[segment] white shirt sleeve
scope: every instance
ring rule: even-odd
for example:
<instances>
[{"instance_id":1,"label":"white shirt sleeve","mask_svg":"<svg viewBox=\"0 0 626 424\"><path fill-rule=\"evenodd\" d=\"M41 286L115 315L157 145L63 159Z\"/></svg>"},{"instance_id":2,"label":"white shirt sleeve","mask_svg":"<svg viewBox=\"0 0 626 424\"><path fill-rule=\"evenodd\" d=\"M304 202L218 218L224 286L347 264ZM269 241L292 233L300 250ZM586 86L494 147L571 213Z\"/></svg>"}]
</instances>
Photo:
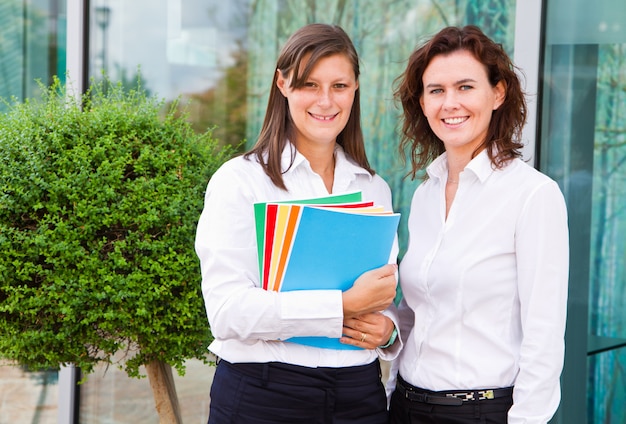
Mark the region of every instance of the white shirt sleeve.
<instances>
[{"instance_id":1,"label":"white shirt sleeve","mask_svg":"<svg viewBox=\"0 0 626 424\"><path fill-rule=\"evenodd\" d=\"M253 203L258 200L254 191L259 188L245 183L252 178L243 178L227 167L215 173L208 185L205 197L205 205L198 224L195 248L201 263L203 296L212 333L216 338L247 340L253 339L276 340L297 336L317 336L340 337L343 318L341 292L337 290L325 291L273 292L260 289L255 236Z\"/></svg>"},{"instance_id":2,"label":"white shirt sleeve","mask_svg":"<svg viewBox=\"0 0 626 424\"><path fill-rule=\"evenodd\" d=\"M557 409L560 399L560 374L563 366L565 321L566 317L569 258L569 248L566 206L557 184L551 181L540 186L527 201L518 221L516 231L517 270L522 334L522 341L519 354L519 373L515 382L513 407L509 410L509 423L547 423Z\"/></svg>"}]
</instances>

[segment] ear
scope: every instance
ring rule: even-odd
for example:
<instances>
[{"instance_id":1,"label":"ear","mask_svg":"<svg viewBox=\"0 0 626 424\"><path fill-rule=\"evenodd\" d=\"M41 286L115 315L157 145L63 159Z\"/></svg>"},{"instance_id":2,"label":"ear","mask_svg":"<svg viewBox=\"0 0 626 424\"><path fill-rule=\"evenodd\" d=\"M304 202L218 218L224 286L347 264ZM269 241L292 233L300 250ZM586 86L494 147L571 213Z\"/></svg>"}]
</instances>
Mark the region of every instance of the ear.
<instances>
[{"instance_id":1,"label":"ear","mask_svg":"<svg viewBox=\"0 0 626 424\"><path fill-rule=\"evenodd\" d=\"M496 110L503 104L506 97L506 85L504 81L500 80L493 89L494 90L495 98L494 103L493 110Z\"/></svg>"},{"instance_id":2,"label":"ear","mask_svg":"<svg viewBox=\"0 0 626 424\"><path fill-rule=\"evenodd\" d=\"M277 75L276 84L279 90L283 95L283 96L287 97L286 88L288 81L284 78L280 69L276 69Z\"/></svg>"}]
</instances>

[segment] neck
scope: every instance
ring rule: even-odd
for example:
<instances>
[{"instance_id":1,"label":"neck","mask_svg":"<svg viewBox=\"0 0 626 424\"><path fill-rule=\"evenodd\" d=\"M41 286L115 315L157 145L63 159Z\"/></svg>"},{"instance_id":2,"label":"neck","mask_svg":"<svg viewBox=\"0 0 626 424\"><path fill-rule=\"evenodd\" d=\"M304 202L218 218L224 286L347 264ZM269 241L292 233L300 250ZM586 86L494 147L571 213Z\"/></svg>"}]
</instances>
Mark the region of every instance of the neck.
<instances>
[{"instance_id":1,"label":"neck","mask_svg":"<svg viewBox=\"0 0 626 424\"><path fill-rule=\"evenodd\" d=\"M472 156L475 150L461 149L446 149L447 158L448 178L448 184L455 184L459 182L459 176L472 159Z\"/></svg>"},{"instance_id":2,"label":"neck","mask_svg":"<svg viewBox=\"0 0 626 424\"><path fill-rule=\"evenodd\" d=\"M334 153L335 145L331 144L320 146L311 146L302 144L296 145L298 150L309 162L313 170L318 174L322 175L330 171L334 173L335 159Z\"/></svg>"},{"instance_id":3,"label":"neck","mask_svg":"<svg viewBox=\"0 0 626 424\"><path fill-rule=\"evenodd\" d=\"M313 158L306 156L314 172L322 176L329 174L334 175L335 163L335 159L334 154L328 158Z\"/></svg>"},{"instance_id":4,"label":"neck","mask_svg":"<svg viewBox=\"0 0 626 424\"><path fill-rule=\"evenodd\" d=\"M328 193L332 193L332 189L334 181L335 160L334 149L334 144L315 149L307 148L302 149L298 147L299 152L309 161L312 170L322 178Z\"/></svg>"},{"instance_id":5,"label":"neck","mask_svg":"<svg viewBox=\"0 0 626 424\"><path fill-rule=\"evenodd\" d=\"M465 167L469 162L469 160L452 160L448 156L447 167L448 169L447 182L451 184L455 184L459 182L459 176Z\"/></svg>"}]
</instances>

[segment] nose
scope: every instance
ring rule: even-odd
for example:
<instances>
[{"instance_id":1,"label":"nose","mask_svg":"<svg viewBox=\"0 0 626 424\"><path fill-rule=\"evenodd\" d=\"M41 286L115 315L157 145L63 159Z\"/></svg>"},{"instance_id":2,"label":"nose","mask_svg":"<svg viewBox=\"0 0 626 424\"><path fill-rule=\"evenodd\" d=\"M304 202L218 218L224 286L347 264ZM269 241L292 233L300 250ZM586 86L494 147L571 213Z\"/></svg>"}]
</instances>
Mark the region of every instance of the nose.
<instances>
[{"instance_id":1,"label":"nose","mask_svg":"<svg viewBox=\"0 0 626 424\"><path fill-rule=\"evenodd\" d=\"M330 105L331 103L331 93L329 88L320 88L317 101L318 106L322 107L326 107Z\"/></svg>"},{"instance_id":2,"label":"nose","mask_svg":"<svg viewBox=\"0 0 626 424\"><path fill-rule=\"evenodd\" d=\"M458 99L457 94L454 90L449 90L445 92L443 106L444 109L455 109L459 107L459 103Z\"/></svg>"}]
</instances>

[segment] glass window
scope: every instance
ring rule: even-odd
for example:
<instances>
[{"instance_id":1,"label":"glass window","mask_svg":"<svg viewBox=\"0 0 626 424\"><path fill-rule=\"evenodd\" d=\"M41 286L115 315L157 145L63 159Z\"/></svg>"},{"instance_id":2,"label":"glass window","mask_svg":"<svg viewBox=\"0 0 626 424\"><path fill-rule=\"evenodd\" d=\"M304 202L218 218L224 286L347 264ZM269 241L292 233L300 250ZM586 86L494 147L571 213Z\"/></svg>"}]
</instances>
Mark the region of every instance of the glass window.
<instances>
[{"instance_id":1,"label":"glass window","mask_svg":"<svg viewBox=\"0 0 626 424\"><path fill-rule=\"evenodd\" d=\"M562 422L573 422L587 413L588 422L625 422L626 411L623 407L626 396L626 316L623 312L626 307L626 210L624 199L626 192L626 25L626 7L622 1L606 0L595 2L558 0L548 3L541 136L541 168L559 181L565 194L569 209L571 261L566 363L564 375L564 399L561 410Z\"/></svg>"},{"instance_id":2,"label":"glass window","mask_svg":"<svg viewBox=\"0 0 626 424\"><path fill-rule=\"evenodd\" d=\"M489 8L480 0L445 1L434 4L429 0L407 2L395 0L279 0L234 0L227 2L212 0L159 0L155 1L93 0L90 7L90 42L89 75L96 80L107 74L112 80L132 85L140 72L143 86L151 93L170 101L180 97L187 106L191 119L198 132L215 127L214 134L222 142L237 145L244 139L248 147L254 143L263 119L278 50L294 30L311 21L340 24L352 38L361 58L361 108L365 139L370 163L389 183L394 194L395 209L403 213L403 223L407 219L411 196L418 182L402 178L408 169L397 161L397 120L399 112L392 98L393 81L403 70L408 56L419 42L446 25L477 24L512 54L514 42L515 0L489 0ZM400 224L401 254L406 242L405 225Z\"/></svg>"},{"instance_id":3,"label":"glass window","mask_svg":"<svg viewBox=\"0 0 626 424\"><path fill-rule=\"evenodd\" d=\"M407 170L397 162L397 119L400 112L392 100L393 80L403 72L408 57L418 43L446 25L478 24L512 54L514 42L515 0L490 0L487 8L481 0L461 0L437 2L422 0L408 2L395 0L258 0L234 0L226 2L214 0L92 0L89 12L89 77L98 80L106 76L113 82L134 87L139 74L143 88L170 103L179 97L188 109L190 119L198 132L215 127L213 134L224 143L238 145L245 139L247 147L254 143L263 119L278 50L294 30L311 21L340 24L352 38L361 58L361 113L370 164L389 182L394 194L395 209L401 212L406 223L411 197L418 182L402 178ZM132 380L113 367L100 369L81 386L80 423L141 421L156 420L151 393L147 380ZM177 389L185 422L207 420L211 367L194 364L184 378L177 380ZM401 224L400 245L406 245L405 225Z\"/></svg>"},{"instance_id":4,"label":"glass window","mask_svg":"<svg viewBox=\"0 0 626 424\"><path fill-rule=\"evenodd\" d=\"M151 387L147 378L129 378L126 373L115 365L107 366L103 364L96 367L95 372L87 376L87 381L80 386L80 399L79 420L81 424L116 423L154 423L159 422ZM205 423L208 417L210 385L215 368L204 364L196 360L190 360L185 363L186 369L185 377L181 377L174 370L174 379L183 423ZM146 370L142 370L144 377Z\"/></svg>"},{"instance_id":5,"label":"glass window","mask_svg":"<svg viewBox=\"0 0 626 424\"><path fill-rule=\"evenodd\" d=\"M339 23L349 32L362 58L361 88L363 123L370 162L393 188L395 207L406 221L410 199L417 183L401 178L406 170L396 160L398 110L392 100L393 80L399 75L410 52L421 39L447 24L478 24L512 54L516 1L510 0L399 1L395 0L233 0L225 3L214 0L93 0L89 3L89 76L98 79L104 75L128 85L135 85L138 73L146 90L171 102L180 97L189 108L190 118L198 132L215 127L214 133L223 143L252 145L261 124L276 55L288 35L299 26L314 21ZM562 407L557 420L576 423L586 413L589 422L625 421L624 403L626 396L626 269L626 208L623 201L626 189L626 11L622 0L554 0L546 3L547 9L539 161L540 168L559 182L568 202L571 236L570 296ZM54 74L65 80L66 0L4 0L0 2L0 98L37 96L38 80L47 85ZM30 373L15 366L0 364L2 405L16 405L16 421L54 422L56 372ZM129 392L142 393L137 409L153 411L147 380L131 380L114 368L100 369L82 386L81 422L103 416L120 418ZM177 381L181 404L193 403L183 415L206 415L211 368L190 361L187 376ZM401 225L400 246L406 243L405 225Z\"/></svg>"},{"instance_id":6,"label":"glass window","mask_svg":"<svg viewBox=\"0 0 626 424\"><path fill-rule=\"evenodd\" d=\"M57 424L58 389L58 372L52 371L30 372L22 367L17 366L5 361L0 361L0 402L2 412L1 423L24 423Z\"/></svg>"},{"instance_id":7,"label":"glass window","mask_svg":"<svg viewBox=\"0 0 626 424\"><path fill-rule=\"evenodd\" d=\"M19 100L36 96L39 88L37 81L48 84L54 75L58 75L64 82L65 72L65 0L1 0L0 8L0 99L8 100L14 97ZM0 399L2 422L57 423L57 397L58 373L54 371L33 372L2 360L0 364ZM0 101L0 112L5 110L5 104Z\"/></svg>"},{"instance_id":8,"label":"glass window","mask_svg":"<svg viewBox=\"0 0 626 424\"><path fill-rule=\"evenodd\" d=\"M0 64L0 98L8 99L13 96L20 100L38 95L38 80L45 85L50 83L54 75L58 75L61 80L65 81L65 37L66 33L65 6L65 0L39 0L35 1L17 0L3 0L0 4L0 56L2 60ZM4 106L0 104L0 112Z\"/></svg>"}]
</instances>

